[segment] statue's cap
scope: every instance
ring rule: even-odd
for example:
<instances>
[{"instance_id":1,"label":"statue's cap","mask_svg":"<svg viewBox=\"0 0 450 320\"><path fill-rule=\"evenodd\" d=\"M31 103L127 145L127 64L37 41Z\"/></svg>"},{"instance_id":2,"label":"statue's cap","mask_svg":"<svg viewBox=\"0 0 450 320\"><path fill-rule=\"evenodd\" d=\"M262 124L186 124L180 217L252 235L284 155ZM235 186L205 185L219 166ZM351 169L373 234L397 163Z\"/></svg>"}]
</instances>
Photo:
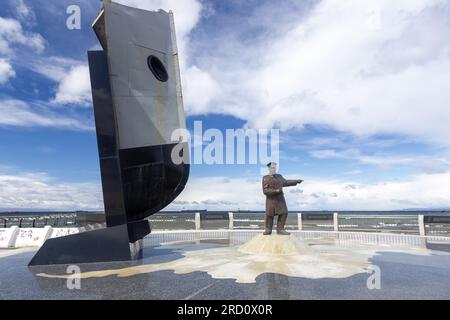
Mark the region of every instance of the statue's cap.
<instances>
[{"instance_id":1,"label":"statue's cap","mask_svg":"<svg viewBox=\"0 0 450 320\"><path fill-rule=\"evenodd\" d=\"M269 162L267 165L267 167L269 167L273 164L277 165L276 164L278 163L274 162Z\"/></svg>"}]
</instances>

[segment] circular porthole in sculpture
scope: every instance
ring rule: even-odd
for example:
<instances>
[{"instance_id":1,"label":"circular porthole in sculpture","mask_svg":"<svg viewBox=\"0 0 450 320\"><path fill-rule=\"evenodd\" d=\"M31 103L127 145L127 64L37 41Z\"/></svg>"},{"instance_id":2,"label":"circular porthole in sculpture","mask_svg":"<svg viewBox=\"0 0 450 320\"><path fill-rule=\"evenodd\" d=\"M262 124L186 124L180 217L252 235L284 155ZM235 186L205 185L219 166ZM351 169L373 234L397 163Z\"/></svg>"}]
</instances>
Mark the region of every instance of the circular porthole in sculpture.
<instances>
[{"instance_id":1,"label":"circular porthole in sculpture","mask_svg":"<svg viewBox=\"0 0 450 320\"><path fill-rule=\"evenodd\" d=\"M168 79L168 74L164 65L161 61L160 59L155 56L151 55L150 57L149 55L147 62L150 69L153 74L158 80L162 82L166 82Z\"/></svg>"}]
</instances>

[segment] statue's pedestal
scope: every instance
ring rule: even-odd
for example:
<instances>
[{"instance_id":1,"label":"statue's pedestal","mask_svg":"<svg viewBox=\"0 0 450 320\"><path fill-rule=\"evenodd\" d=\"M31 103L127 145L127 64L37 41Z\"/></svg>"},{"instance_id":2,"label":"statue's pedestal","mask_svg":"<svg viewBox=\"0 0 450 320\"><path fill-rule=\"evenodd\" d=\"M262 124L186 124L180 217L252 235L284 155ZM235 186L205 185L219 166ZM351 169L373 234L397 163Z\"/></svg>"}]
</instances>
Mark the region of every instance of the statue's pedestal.
<instances>
[{"instance_id":1,"label":"statue's pedestal","mask_svg":"<svg viewBox=\"0 0 450 320\"><path fill-rule=\"evenodd\" d=\"M272 255L295 254L308 253L311 251L307 246L297 239L296 239L291 235L265 235L259 234L244 244L239 247L238 251L242 253L251 254L268 254Z\"/></svg>"}]
</instances>

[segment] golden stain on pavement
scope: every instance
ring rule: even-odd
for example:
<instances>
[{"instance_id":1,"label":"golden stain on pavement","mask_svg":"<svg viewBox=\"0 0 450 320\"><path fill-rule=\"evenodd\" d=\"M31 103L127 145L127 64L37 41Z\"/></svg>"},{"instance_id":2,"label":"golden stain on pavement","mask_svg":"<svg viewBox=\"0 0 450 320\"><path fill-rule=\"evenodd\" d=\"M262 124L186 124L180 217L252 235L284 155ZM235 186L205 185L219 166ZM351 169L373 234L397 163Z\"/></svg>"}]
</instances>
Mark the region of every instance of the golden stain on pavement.
<instances>
[{"instance_id":1,"label":"golden stain on pavement","mask_svg":"<svg viewBox=\"0 0 450 320\"><path fill-rule=\"evenodd\" d=\"M0 249L0 258L9 257L11 256L29 252L37 251L38 248L36 247L25 247L21 248L16 248Z\"/></svg>"}]
</instances>

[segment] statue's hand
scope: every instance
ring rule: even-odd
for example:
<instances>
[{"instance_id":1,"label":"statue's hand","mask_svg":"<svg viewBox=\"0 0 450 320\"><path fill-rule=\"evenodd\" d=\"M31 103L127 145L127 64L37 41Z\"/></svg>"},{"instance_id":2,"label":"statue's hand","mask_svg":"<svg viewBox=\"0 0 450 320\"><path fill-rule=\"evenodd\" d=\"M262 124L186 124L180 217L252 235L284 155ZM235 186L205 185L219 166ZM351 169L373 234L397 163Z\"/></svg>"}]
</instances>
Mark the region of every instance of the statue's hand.
<instances>
[{"instance_id":1,"label":"statue's hand","mask_svg":"<svg viewBox=\"0 0 450 320\"><path fill-rule=\"evenodd\" d=\"M298 181L297 179L297 184L299 184L303 182L304 180L299 179Z\"/></svg>"}]
</instances>

